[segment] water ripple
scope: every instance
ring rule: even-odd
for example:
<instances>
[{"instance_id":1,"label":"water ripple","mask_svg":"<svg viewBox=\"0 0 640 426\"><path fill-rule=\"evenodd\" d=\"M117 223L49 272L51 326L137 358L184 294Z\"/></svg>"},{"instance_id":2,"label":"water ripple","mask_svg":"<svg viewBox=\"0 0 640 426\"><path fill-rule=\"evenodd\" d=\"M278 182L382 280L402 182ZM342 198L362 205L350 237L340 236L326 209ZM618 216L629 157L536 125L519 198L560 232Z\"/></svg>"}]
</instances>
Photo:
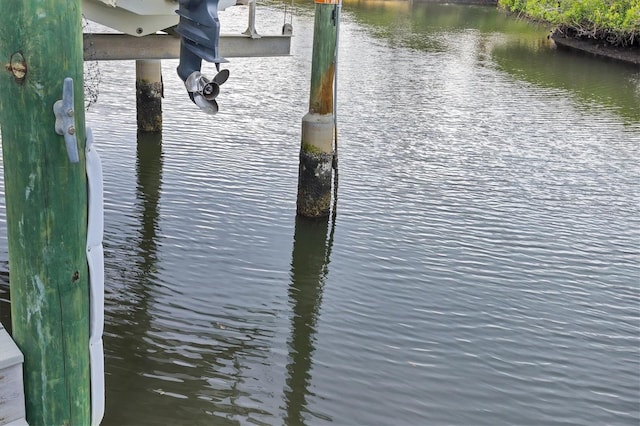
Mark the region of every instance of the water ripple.
<instances>
[{"instance_id":1,"label":"water ripple","mask_svg":"<svg viewBox=\"0 0 640 426\"><path fill-rule=\"evenodd\" d=\"M326 223L295 220L300 120L307 108L313 16L311 5L298 5L292 57L234 59L220 99L221 112L206 118L189 102L175 73L176 61L163 61L165 88L163 134L148 137L135 134L135 65L130 62L103 62L100 100L87 114L104 164L105 216L107 416L103 424L414 424L481 425L638 424L640 341L640 122L629 112L639 99L612 88L621 99L618 106L598 94L604 81L589 94L577 83L547 79L557 64L580 65L580 76L594 63L585 58L566 61L542 48L533 31L487 8L429 5L369 2L345 7L339 82L340 188L335 234ZM5 322L8 293L7 236L0 233L0 318ZM593 78L612 73L625 91L638 73L611 66ZM263 12L263 22L280 25L283 5L275 4ZM246 10L230 9L222 13L244 31ZM429 19L445 17L451 29Z\"/></svg>"}]
</instances>

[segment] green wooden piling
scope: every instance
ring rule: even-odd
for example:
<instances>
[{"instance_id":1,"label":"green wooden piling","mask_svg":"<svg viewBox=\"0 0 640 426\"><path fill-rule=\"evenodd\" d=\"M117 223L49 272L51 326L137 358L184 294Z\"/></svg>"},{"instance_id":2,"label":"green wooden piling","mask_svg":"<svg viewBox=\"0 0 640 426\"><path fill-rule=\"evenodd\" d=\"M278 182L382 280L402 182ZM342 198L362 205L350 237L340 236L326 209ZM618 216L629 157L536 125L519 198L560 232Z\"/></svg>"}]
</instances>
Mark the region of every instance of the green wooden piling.
<instances>
[{"instance_id":1,"label":"green wooden piling","mask_svg":"<svg viewBox=\"0 0 640 426\"><path fill-rule=\"evenodd\" d=\"M0 71L0 126L2 135L9 256L11 303L13 337L24 354L24 366L27 421L32 425L88 425L90 421L89 316L88 271L85 251L87 226L87 195L84 152L85 139L83 95L83 57L80 0L0 0L0 57L3 67ZM80 163L69 162L63 137L55 133L53 104L62 97L63 79L67 76L74 80L75 126Z\"/></svg>"},{"instance_id":2,"label":"green wooden piling","mask_svg":"<svg viewBox=\"0 0 640 426\"><path fill-rule=\"evenodd\" d=\"M333 105L333 90L335 66L335 55L337 31L337 15L338 0L316 0L309 109L308 113L303 117L298 186L297 214L307 217L319 217L328 216L331 204L331 190L334 128Z\"/></svg>"}]
</instances>

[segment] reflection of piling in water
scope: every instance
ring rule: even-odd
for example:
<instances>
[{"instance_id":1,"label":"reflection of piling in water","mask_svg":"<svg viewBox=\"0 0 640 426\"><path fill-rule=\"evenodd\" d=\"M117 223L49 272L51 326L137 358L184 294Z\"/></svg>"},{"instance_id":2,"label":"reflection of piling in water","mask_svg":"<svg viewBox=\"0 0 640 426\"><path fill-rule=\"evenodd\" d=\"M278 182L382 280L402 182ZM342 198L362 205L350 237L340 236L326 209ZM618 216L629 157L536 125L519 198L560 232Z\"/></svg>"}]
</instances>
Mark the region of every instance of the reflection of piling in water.
<instances>
[{"instance_id":1,"label":"reflection of piling in water","mask_svg":"<svg viewBox=\"0 0 640 426\"><path fill-rule=\"evenodd\" d=\"M159 216L159 204L162 176L163 159L162 154L162 133L152 133L138 132L137 155L137 196L142 208L140 253L147 263L156 262L156 241ZM147 272L150 270L145 268Z\"/></svg>"},{"instance_id":2,"label":"reflection of piling in water","mask_svg":"<svg viewBox=\"0 0 640 426\"><path fill-rule=\"evenodd\" d=\"M136 208L139 225L137 243L128 257L132 260L124 267L125 272L117 279L123 282L126 299L119 303L117 317L113 320L108 322L105 337L105 347L112 354L127 354L125 358L111 356L109 373L106 377L107 385L105 424L123 424L139 402L131 398L132 389L138 389L141 384L141 372L148 371L150 347L148 336L152 327L152 307L153 301L152 288L154 284L157 261L157 248L160 191L162 180L162 136L161 132L151 133L139 132L137 142L137 156L136 169L137 173ZM117 247L121 251L128 251L129 247ZM133 370L138 374L130 374Z\"/></svg>"},{"instance_id":3,"label":"reflection of piling in water","mask_svg":"<svg viewBox=\"0 0 640 426\"><path fill-rule=\"evenodd\" d=\"M320 310L324 282L328 271L329 255L331 248L331 241L327 239L328 220L313 220L297 217L296 222L291 265L291 283L289 289L289 301L292 307L292 326L291 337L289 341L289 363L287 367L287 375L285 397L287 412L285 424L300 425L305 423L302 414L306 410L308 390L311 381L310 372L312 365L312 356L315 349L314 345L316 326Z\"/></svg>"},{"instance_id":4,"label":"reflection of piling in water","mask_svg":"<svg viewBox=\"0 0 640 426\"><path fill-rule=\"evenodd\" d=\"M150 300L150 289L153 284L157 260L157 233L159 217L159 204L162 175L162 140L161 133L149 133L139 132L137 147L137 196L140 224L137 254L140 261L136 262L137 269L136 273L131 275L136 281L132 292L137 298L134 308L136 329L146 334L150 327L150 315L147 311Z\"/></svg>"},{"instance_id":5,"label":"reflection of piling in water","mask_svg":"<svg viewBox=\"0 0 640 426\"><path fill-rule=\"evenodd\" d=\"M136 60L136 100L137 120L138 130L141 132L158 132L162 130L162 100L163 86L161 74L161 60Z\"/></svg>"},{"instance_id":6,"label":"reflection of piling in water","mask_svg":"<svg viewBox=\"0 0 640 426\"><path fill-rule=\"evenodd\" d=\"M123 298L115 301L108 327L106 346L111 354L107 379L107 401L109 405L104 424L165 424L168 419L181 419L180 424L198 424L204 421L203 415L213 424L226 424L239 413L235 400L244 397L245 359L263 355L264 348L260 342L262 330L256 329L243 317L214 312L211 318L202 317L195 322L191 322L203 313L194 308L189 311L195 314L184 318L180 305L190 296L177 294L169 296L163 290L160 265L159 254L163 236L160 218L164 163L161 134L139 132L138 136L136 169L137 180L135 212L136 224L126 241L114 249L126 255L119 280L126 283L114 298ZM242 408L250 418L253 412L263 414L260 408ZM170 395L185 395L178 407ZM140 400L144 400L144 409L139 411ZM202 359L191 358L191 354L198 354Z\"/></svg>"}]
</instances>

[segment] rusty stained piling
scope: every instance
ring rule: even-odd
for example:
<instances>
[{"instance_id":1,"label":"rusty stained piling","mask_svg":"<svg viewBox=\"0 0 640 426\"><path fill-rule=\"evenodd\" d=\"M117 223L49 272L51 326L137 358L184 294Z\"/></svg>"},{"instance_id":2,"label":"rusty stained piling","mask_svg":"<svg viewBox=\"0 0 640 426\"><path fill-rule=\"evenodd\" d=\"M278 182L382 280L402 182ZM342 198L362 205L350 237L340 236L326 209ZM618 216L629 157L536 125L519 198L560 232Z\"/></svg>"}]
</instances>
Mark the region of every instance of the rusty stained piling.
<instances>
[{"instance_id":1,"label":"rusty stained piling","mask_svg":"<svg viewBox=\"0 0 640 426\"><path fill-rule=\"evenodd\" d=\"M334 81L338 10L340 0L316 0L309 111L302 119L302 129L297 200L297 214L306 217L319 217L328 216L330 212L331 202L334 125Z\"/></svg>"},{"instance_id":2,"label":"rusty stained piling","mask_svg":"<svg viewBox=\"0 0 640 426\"><path fill-rule=\"evenodd\" d=\"M158 132L162 131L162 104L163 86L161 72L161 60L136 60L136 100L137 120L138 130L141 132Z\"/></svg>"}]
</instances>

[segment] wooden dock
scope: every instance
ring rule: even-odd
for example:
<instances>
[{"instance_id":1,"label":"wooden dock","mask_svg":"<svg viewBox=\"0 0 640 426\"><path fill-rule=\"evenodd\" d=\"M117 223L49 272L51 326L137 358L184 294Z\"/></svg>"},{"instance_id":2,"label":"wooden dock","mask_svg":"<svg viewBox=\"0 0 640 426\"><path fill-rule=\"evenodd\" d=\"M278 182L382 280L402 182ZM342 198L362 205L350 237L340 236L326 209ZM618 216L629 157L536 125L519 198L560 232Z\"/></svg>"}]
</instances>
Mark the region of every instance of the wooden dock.
<instances>
[{"instance_id":1,"label":"wooden dock","mask_svg":"<svg viewBox=\"0 0 640 426\"><path fill-rule=\"evenodd\" d=\"M22 363L23 364L23 355L13 341L0 322L0 426L28 426L25 417L25 406Z\"/></svg>"}]
</instances>

